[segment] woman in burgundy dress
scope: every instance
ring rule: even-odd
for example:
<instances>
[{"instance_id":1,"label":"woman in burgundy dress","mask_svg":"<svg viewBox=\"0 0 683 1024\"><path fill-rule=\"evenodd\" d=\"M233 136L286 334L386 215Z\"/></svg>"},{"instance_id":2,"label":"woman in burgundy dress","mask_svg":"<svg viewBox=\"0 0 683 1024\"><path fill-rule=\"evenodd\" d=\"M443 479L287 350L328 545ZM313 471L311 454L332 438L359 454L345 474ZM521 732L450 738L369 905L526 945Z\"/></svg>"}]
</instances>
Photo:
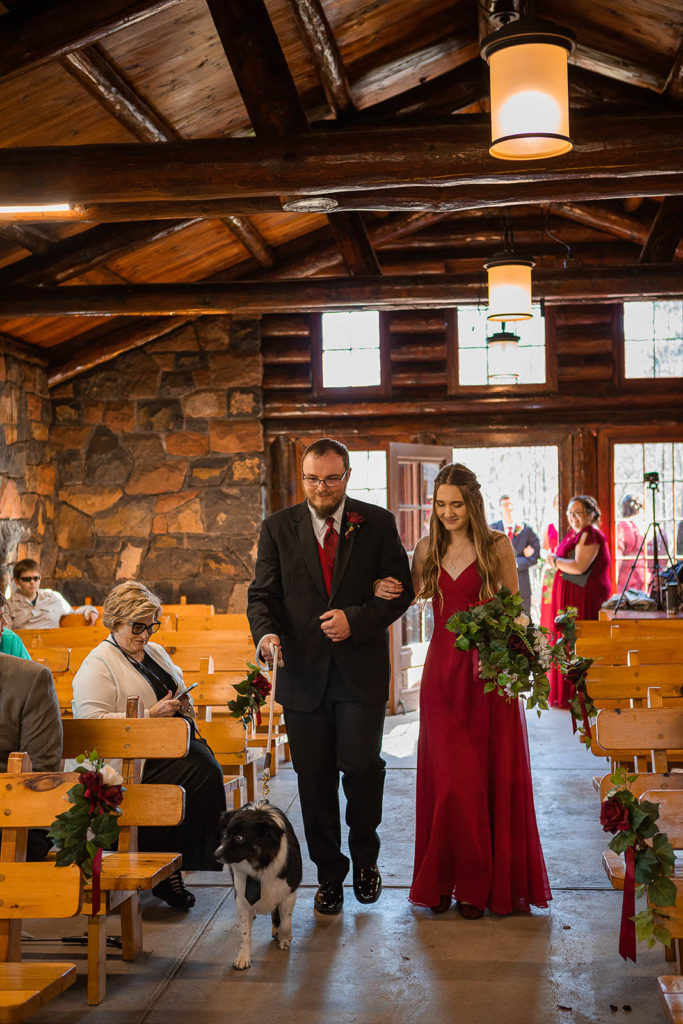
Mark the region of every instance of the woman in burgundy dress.
<instances>
[{"instance_id":1,"label":"woman in burgundy dress","mask_svg":"<svg viewBox=\"0 0 683 1024\"><path fill-rule=\"evenodd\" d=\"M642 506L637 497L628 494L622 499L620 509L622 518L617 524L616 532L617 583L617 590L620 594L628 581L629 588L645 591L645 555L641 548L644 536L634 518L642 511ZM640 551L640 555L635 565L632 564Z\"/></svg>"},{"instance_id":2,"label":"woman in burgundy dress","mask_svg":"<svg viewBox=\"0 0 683 1024\"><path fill-rule=\"evenodd\" d=\"M477 476L461 464L445 467L436 477L429 537L421 538L414 553L413 578L418 596L433 598L434 626L421 684L417 779L417 813L414 870L410 901L444 913L455 897L459 914L468 919L481 917L485 909L500 915L546 906L551 896L535 816L524 710L519 699L510 703L495 693L486 693L479 677L477 651L460 652L444 624L453 613L493 596L502 586L518 591L515 555L506 535L489 529Z\"/></svg>"},{"instance_id":3,"label":"woman in burgundy dress","mask_svg":"<svg viewBox=\"0 0 683 1024\"><path fill-rule=\"evenodd\" d=\"M552 606L553 619L570 605L578 608L578 620L598 620L600 608L611 592L609 573L610 555L606 536L594 525L600 519L600 510L594 498L587 495L575 495L569 502L567 516L571 528L549 560L558 570L553 583ZM566 709L572 696L573 684L567 681L557 669L551 669L549 674L550 684L550 703ZM576 577L577 582L572 582L570 577Z\"/></svg>"}]
</instances>

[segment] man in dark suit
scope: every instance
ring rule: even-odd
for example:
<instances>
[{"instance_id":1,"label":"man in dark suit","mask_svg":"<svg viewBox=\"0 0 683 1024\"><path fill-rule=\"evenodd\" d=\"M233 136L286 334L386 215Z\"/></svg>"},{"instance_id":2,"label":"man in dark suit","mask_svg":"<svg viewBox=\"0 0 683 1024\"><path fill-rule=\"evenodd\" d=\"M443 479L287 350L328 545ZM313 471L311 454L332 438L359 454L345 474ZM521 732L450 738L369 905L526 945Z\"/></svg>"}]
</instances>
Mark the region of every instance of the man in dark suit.
<instances>
[{"instance_id":1,"label":"man in dark suit","mask_svg":"<svg viewBox=\"0 0 683 1024\"><path fill-rule=\"evenodd\" d=\"M516 522L514 516L514 508L512 500L509 495L502 495L499 504L502 518L495 522L491 523L491 528L505 533L511 541L515 553L518 573L519 589L523 602L523 608L527 615L530 613L531 595L531 589L529 575L529 568L537 563L540 555L540 541L533 529L526 522Z\"/></svg>"},{"instance_id":2,"label":"man in dark suit","mask_svg":"<svg viewBox=\"0 0 683 1024\"><path fill-rule=\"evenodd\" d=\"M59 770L62 753L62 724L55 686L49 669L28 660L0 653L0 771L6 773L9 755L14 752L28 753L31 758L33 770L37 772L53 772ZM51 846L45 829L30 829L28 835L27 860L41 860L45 858Z\"/></svg>"},{"instance_id":3,"label":"man in dark suit","mask_svg":"<svg viewBox=\"0 0 683 1024\"><path fill-rule=\"evenodd\" d=\"M293 764L297 777L309 854L317 867L319 884L314 909L331 915L341 911L344 881L350 862L342 852L338 792L340 771L347 802L347 819L355 896L362 903L376 902L382 889L377 863L385 767L380 751L390 676L388 626L402 615L414 597L408 562L392 514L382 508L345 497L350 473L348 449L339 442L324 438L307 447L302 464L305 501L267 517L262 526L254 579L249 589L247 614L254 639L266 655L272 643L282 659L277 678L277 700L283 705ZM373 595L374 582L389 577L398 582L388 584L395 596L388 600Z\"/></svg>"}]
</instances>

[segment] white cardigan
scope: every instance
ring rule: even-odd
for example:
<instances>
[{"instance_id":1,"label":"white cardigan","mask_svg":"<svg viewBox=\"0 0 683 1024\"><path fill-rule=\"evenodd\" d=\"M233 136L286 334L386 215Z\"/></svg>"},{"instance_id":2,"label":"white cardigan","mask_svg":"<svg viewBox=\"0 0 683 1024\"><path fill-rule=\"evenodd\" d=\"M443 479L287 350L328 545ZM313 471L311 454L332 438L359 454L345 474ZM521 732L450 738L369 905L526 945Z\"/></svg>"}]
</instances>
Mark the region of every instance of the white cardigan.
<instances>
[{"instance_id":1,"label":"white cardigan","mask_svg":"<svg viewBox=\"0 0 683 1024\"><path fill-rule=\"evenodd\" d=\"M153 689L144 677L130 662L121 650L108 641L103 641L89 653L74 676L72 710L75 718L125 718L127 697L138 696L142 699L145 717L149 717L149 708L159 701ZM176 666L162 646L150 641L144 649L158 665L169 673L179 686L183 685L183 672Z\"/></svg>"}]
</instances>

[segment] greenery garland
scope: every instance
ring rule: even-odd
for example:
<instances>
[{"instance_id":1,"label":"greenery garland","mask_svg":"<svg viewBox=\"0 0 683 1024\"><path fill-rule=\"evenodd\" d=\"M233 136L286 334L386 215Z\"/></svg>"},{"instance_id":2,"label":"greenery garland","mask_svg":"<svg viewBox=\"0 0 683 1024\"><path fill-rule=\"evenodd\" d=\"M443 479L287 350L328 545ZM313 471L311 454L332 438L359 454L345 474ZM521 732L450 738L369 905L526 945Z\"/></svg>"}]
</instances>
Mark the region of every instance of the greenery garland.
<instances>
[{"instance_id":1,"label":"greenery garland","mask_svg":"<svg viewBox=\"0 0 683 1024\"><path fill-rule=\"evenodd\" d=\"M548 640L549 631L543 627L535 626L523 611L522 599L519 593L513 594L506 588L502 588L494 597L457 612L448 619L445 627L456 635L455 648L466 651L476 648L479 655L479 676L485 681L484 692L494 692L509 700L525 698L527 709L535 708L538 714L548 708L549 685L546 673L551 666L566 669L564 642L560 641L551 646Z\"/></svg>"},{"instance_id":2,"label":"greenery garland","mask_svg":"<svg viewBox=\"0 0 683 1024\"><path fill-rule=\"evenodd\" d=\"M232 716L241 720L245 730L249 727L255 715L257 725L261 725L262 717L260 711L271 691L271 683L263 674L259 667L251 663L247 663L248 672L244 679L233 686L238 695L235 699L228 701L228 707Z\"/></svg>"},{"instance_id":3,"label":"greenery garland","mask_svg":"<svg viewBox=\"0 0 683 1024\"><path fill-rule=\"evenodd\" d=\"M575 688L568 704L574 725L587 749L592 749L592 733L589 720L597 715L597 709L588 692L586 683L588 671L595 660L576 656L576 622L579 610L573 606L568 606L555 617L554 623L559 629L566 648L567 666L563 673L568 682Z\"/></svg>"},{"instance_id":4,"label":"greenery garland","mask_svg":"<svg viewBox=\"0 0 683 1024\"><path fill-rule=\"evenodd\" d=\"M628 774L619 767L610 777L612 786L601 806L600 820L604 830L615 835L608 847L617 854L623 854L633 862L633 880L635 884L635 899L647 892L649 903L659 907L673 906L676 901L677 888L670 878L674 871L675 854L666 834L658 830L659 804L636 798L630 787L638 778L638 774ZM646 941L651 949L659 941L670 947L672 937L665 927L655 927L652 905L648 905L646 909L627 918L635 925L635 935L639 941ZM625 883L624 900L630 898ZM622 919L622 934L625 925Z\"/></svg>"}]
</instances>

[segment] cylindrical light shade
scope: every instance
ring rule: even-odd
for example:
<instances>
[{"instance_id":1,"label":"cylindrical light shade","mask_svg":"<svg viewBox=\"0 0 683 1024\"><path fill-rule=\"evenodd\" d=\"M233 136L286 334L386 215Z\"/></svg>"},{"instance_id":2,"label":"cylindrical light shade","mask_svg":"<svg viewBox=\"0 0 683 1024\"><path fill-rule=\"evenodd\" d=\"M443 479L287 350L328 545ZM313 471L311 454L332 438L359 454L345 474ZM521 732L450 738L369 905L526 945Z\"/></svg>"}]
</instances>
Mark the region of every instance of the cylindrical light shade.
<instances>
[{"instance_id":1,"label":"cylindrical light shade","mask_svg":"<svg viewBox=\"0 0 683 1024\"><path fill-rule=\"evenodd\" d=\"M548 22L517 22L489 36L482 42L482 53L490 64L491 119L492 141L489 151L493 157L511 160L541 159L557 156L570 151L574 147L569 134L568 80L567 68L569 55L574 45L572 35Z\"/></svg>"},{"instance_id":2,"label":"cylindrical light shade","mask_svg":"<svg viewBox=\"0 0 683 1024\"><path fill-rule=\"evenodd\" d=\"M507 259L504 253L493 258L484 265L488 273L488 320L499 322L511 322L532 319L531 302L531 272L535 264L533 260L516 257L512 254Z\"/></svg>"},{"instance_id":3,"label":"cylindrical light shade","mask_svg":"<svg viewBox=\"0 0 683 1024\"><path fill-rule=\"evenodd\" d=\"M500 331L487 338L487 378L489 384L516 384L518 380L517 351L519 337L512 332Z\"/></svg>"}]
</instances>

